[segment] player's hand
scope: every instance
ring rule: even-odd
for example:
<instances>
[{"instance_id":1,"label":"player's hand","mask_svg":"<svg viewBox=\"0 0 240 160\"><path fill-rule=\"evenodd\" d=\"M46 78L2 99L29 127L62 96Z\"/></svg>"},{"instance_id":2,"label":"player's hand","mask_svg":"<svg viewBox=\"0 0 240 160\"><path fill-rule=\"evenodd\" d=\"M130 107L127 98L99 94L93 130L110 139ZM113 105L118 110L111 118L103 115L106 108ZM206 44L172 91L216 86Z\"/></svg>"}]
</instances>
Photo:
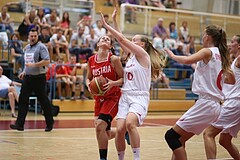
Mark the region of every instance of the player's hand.
<instances>
[{"instance_id":1,"label":"player's hand","mask_svg":"<svg viewBox=\"0 0 240 160\"><path fill-rule=\"evenodd\" d=\"M164 50L168 55L171 59L172 58L174 57L174 53L169 49L168 48L164 48Z\"/></svg>"}]
</instances>

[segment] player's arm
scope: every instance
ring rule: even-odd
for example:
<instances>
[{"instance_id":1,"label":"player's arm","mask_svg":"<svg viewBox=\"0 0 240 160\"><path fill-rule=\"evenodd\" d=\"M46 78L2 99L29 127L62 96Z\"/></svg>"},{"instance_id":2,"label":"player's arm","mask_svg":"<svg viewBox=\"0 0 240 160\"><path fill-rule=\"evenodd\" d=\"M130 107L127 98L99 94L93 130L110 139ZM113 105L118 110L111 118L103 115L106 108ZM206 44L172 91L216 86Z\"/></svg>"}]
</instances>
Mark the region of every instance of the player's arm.
<instances>
[{"instance_id":1,"label":"player's arm","mask_svg":"<svg viewBox=\"0 0 240 160\"><path fill-rule=\"evenodd\" d=\"M93 76L90 70L90 66L88 62L87 67L87 75L86 84L89 89L88 85L89 87L90 82L93 78Z\"/></svg>"},{"instance_id":2,"label":"player's arm","mask_svg":"<svg viewBox=\"0 0 240 160\"><path fill-rule=\"evenodd\" d=\"M207 64L211 58L212 54L210 49L206 48L204 48L200 50L194 54L193 54L189 56L181 56L175 55L172 51L167 48L164 49L171 59L172 59L180 63L185 64L192 64L197 62L201 60L202 60Z\"/></svg>"}]
</instances>

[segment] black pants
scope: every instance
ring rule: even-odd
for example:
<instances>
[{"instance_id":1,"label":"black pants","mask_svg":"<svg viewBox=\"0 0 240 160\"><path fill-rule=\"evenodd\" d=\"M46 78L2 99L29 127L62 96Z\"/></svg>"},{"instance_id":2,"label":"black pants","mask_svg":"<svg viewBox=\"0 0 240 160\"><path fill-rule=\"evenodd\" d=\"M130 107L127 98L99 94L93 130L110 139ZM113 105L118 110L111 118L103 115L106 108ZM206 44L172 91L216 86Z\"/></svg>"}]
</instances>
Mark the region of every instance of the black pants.
<instances>
[{"instance_id":1,"label":"black pants","mask_svg":"<svg viewBox=\"0 0 240 160\"><path fill-rule=\"evenodd\" d=\"M51 109L51 105L49 100L45 89L46 85L46 75L44 74L40 74L42 75L35 75L33 76L27 75L24 77L21 89L19 98L18 117L16 123L16 125L18 125L22 127L24 126L25 120L29 107L29 98L33 91L35 93L39 101L43 111L44 111L44 116L46 121L46 125L50 127L53 123L53 117Z\"/></svg>"}]
</instances>

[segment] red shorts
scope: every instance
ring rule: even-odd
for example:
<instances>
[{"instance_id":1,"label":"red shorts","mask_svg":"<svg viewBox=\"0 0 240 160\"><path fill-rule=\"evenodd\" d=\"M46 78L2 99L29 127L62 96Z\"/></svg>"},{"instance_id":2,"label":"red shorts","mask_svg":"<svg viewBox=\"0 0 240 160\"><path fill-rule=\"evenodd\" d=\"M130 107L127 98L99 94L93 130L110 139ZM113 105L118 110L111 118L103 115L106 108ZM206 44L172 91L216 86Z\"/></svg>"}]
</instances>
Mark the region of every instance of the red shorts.
<instances>
[{"instance_id":1,"label":"red shorts","mask_svg":"<svg viewBox=\"0 0 240 160\"><path fill-rule=\"evenodd\" d=\"M95 101L95 116L99 116L101 114L111 115L113 119L115 117L118 111L118 104L121 94L121 92L118 92L111 95L106 96L108 97L98 97Z\"/></svg>"}]
</instances>

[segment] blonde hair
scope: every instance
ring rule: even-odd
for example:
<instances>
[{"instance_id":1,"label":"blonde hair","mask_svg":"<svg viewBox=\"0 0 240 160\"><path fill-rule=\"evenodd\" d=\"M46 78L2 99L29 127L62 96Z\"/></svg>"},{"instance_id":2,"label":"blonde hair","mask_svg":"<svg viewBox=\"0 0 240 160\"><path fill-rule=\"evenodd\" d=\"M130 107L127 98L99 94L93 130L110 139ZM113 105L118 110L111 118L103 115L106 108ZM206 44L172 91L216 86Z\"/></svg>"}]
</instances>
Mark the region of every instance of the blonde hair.
<instances>
[{"instance_id":1,"label":"blonde hair","mask_svg":"<svg viewBox=\"0 0 240 160\"><path fill-rule=\"evenodd\" d=\"M145 51L149 54L151 62L151 76L154 80L155 79L160 76L159 75L161 71L165 66L166 64L167 58L164 53L163 51L159 51L153 47L152 43L149 41L148 37L141 35L141 41L145 43Z\"/></svg>"}]
</instances>

